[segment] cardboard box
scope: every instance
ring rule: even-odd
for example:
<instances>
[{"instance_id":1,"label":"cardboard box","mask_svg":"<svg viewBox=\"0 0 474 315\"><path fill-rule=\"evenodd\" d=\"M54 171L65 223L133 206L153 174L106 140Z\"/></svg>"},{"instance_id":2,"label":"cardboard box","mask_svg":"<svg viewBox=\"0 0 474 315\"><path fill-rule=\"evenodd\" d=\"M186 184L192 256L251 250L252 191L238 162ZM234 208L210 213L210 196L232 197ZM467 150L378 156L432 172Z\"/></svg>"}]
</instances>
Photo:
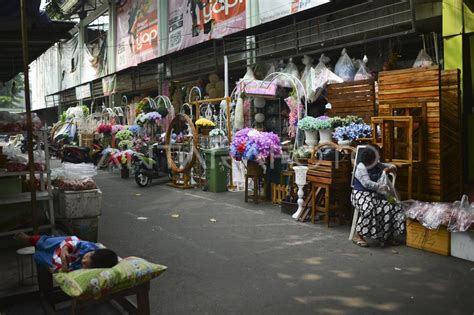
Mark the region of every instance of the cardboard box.
<instances>
[{"instance_id":1,"label":"cardboard box","mask_svg":"<svg viewBox=\"0 0 474 315\"><path fill-rule=\"evenodd\" d=\"M470 230L465 232L461 232L451 233L451 254L452 256L474 262L474 230Z\"/></svg>"},{"instance_id":2,"label":"cardboard box","mask_svg":"<svg viewBox=\"0 0 474 315\"><path fill-rule=\"evenodd\" d=\"M418 222L413 220L407 219L406 226L407 233L406 242L407 246L420 249L438 254L443 255L449 256L451 251L451 235L446 227L442 226L437 230L430 230L426 228Z\"/></svg>"}]
</instances>

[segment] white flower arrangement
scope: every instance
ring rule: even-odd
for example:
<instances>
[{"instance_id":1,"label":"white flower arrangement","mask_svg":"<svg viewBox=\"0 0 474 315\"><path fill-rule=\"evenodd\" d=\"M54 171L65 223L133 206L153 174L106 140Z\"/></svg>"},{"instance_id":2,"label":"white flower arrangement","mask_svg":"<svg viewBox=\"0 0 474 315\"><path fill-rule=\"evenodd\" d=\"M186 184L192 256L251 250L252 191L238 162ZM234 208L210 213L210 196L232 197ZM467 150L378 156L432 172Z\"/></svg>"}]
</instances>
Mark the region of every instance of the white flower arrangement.
<instances>
[{"instance_id":1,"label":"white flower arrangement","mask_svg":"<svg viewBox=\"0 0 474 315\"><path fill-rule=\"evenodd\" d=\"M210 137L225 136L225 134L223 130L218 128L216 128L212 130L209 133L209 135Z\"/></svg>"}]
</instances>

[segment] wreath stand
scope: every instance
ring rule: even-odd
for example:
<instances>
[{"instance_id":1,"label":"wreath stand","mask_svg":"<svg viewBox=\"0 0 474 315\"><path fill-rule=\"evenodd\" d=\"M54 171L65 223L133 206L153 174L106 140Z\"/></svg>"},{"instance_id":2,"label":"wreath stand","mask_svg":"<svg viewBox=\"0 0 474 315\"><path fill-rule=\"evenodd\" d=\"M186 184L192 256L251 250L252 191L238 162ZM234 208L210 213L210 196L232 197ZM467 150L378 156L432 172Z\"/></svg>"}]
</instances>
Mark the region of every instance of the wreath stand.
<instances>
[{"instance_id":1,"label":"wreath stand","mask_svg":"<svg viewBox=\"0 0 474 315\"><path fill-rule=\"evenodd\" d=\"M232 140L231 115L231 111L230 107L231 99L230 97L224 97L222 98L218 98L199 100L194 101L190 102L191 114L193 104L196 108L195 115L195 120L199 120L201 111L200 108L203 104L205 105L214 103L218 103L220 105L224 100L226 103L225 114L221 109L219 117L221 123L218 128L222 129L227 128L227 134L229 145ZM233 185L232 160L233 159L229 159L229 183L228 188L231 190L236 188ZM222 122L226 119L226 126L222 126ZM200 154L199 146L196 146L198 152L196 153Z\"/></svg>"},{"instance_id":2,"label":"wreath stand","mask_svg":"<svg viewBox=\"0 0 474 315\"><path fill-rule=\"evenodd\" d=\"M192 121L190 117L184 114L180 113L175 116L171 122L167 130L166 135L166 154L168 165L171 169L172 173L171 182L167 184L172 187L183 189L195 188L191 181L191 169L196 161L196 157L197 137L197 132ZM179 154L181 154L181 144L171 144L171 136L174 123L176 123L183 118L189 127L193 137L191 145L192 145L191 158L184 166L178 167L173 159L173 155L172 148L179 148L178 157L179 159Z\"/></svg>"}]
</instances>

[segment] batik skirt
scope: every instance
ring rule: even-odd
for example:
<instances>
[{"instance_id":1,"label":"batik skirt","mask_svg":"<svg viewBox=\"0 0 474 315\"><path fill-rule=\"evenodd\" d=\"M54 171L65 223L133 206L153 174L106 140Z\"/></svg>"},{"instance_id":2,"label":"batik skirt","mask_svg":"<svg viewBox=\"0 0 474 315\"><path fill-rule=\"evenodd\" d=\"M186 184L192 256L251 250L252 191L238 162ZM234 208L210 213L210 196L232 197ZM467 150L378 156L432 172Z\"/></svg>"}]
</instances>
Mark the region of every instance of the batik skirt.
<instances>
[{"instance_id":1,"label":"batik skirt","mask_svg":"<svg viewBox=\"0 0 474 315\"><path fill-rule=\"evenodd\" d=\"M393 237L401 235L405 232L405 217L402 209L399 204L391 204L381 196L373 192L368 192L353 190L351 196L351 200L352 204L359 212L356 228L356 233L364 237L383 242Z\"/></svg>"}]
</instances>

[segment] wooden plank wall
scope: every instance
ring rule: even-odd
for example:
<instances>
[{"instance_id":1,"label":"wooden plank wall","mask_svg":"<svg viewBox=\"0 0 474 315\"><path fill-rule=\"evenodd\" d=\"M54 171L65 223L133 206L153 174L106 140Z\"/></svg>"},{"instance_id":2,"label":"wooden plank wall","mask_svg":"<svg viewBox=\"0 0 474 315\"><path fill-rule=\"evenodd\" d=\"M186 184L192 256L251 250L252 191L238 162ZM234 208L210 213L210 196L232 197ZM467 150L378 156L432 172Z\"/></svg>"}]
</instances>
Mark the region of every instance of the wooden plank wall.
<instances>
[{"instance_id":1,"label":"wooden plank wall","mask_svg":"<svg viewBox=\"0 0 474 315\"><path fill-rule=\"evenodd\" d=\"M461 132L459 110L459 85L455 73L448 71L441 71L437 66L425 68L409 69L381 72L379 76L379 92L378 96L379 104L378 112L379 116L391 115L391 105L401 105L408 106L413 105L426 106L425 138L424 171L424 186L427 200L440 201L452 201L460 198L462 189L461 180L458 175L463 174L458 162L462 158L459 154ZM443 90L440 89L443 83Z\"/></svg>"},{"instance_id":2,"label":"wooden plank wall","mask_svg":"<svg viewBox=\"0 0 474 315\"><path fill-rule=\"evenodd\" d=\"M327 98L333 108L328 112L330 117L338 116L357 115L363 118L366 123L370 123L370 118L375 115L376 111L375 99L375 91L374 80L362 80L353 82L330 84L327 88L328 93Z\"/></svg>"}]
</instances>

